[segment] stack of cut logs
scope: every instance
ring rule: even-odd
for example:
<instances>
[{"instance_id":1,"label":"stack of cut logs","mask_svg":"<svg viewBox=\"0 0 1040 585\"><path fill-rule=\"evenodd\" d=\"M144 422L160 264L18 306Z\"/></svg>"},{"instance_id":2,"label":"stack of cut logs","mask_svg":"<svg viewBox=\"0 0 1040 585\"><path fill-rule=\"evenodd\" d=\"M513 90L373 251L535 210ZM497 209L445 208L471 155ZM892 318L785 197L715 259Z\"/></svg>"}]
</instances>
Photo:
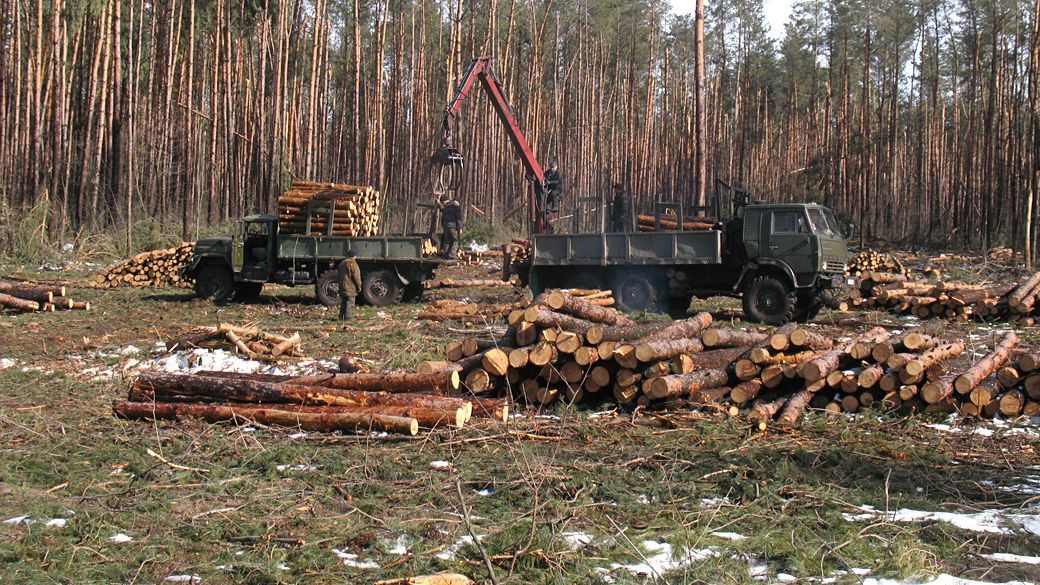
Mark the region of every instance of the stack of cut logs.
<instances>
[{"instance_id":1,"label":"stack of cut logs","mask_svg":"<svg viewBox=\"0 0 1040 585\"><path fill-rule=\"evenodd\" d=\"M457 265L468 266L474 266L479 265L489 259L501 259L503 255L503 250L499 249L479 250L463 250L458 253L459 260Z\"/></svg>"},{"instance_id":2,"label":"stack of cut logs","mask_svg":"<svg viewBox=\"0 0 1040 585\"><path fill-rule=\"evenodd\" d=\"M21 282L0 282L0 307L20 312L52 312L59 309L72 310L90 310L90 302L79 302L67 297L67 287Z\"/></svg>"},{"instance_id":3,"label":"stack of cut logs","mask_svg":"<svg viewBox=\"0 0 1040 585\"><path fill-rule=\"evenodd\" d=\"M227 323L222 323L215 327L203 327L197 328L178 338L167 342L167 349L171 351L178 349L195 348L215 348L227 344L232 350L252 360L274 362L295 360L302 357L301 338L297 332L287 337L262 330L252 326L238 326Z\"/></svg>"},{"instance_id":4,"label":"stack of cut logs","mask_svg":"<svg viewBox=\"0 0 1040 585\"><path fill-rule=\"evenodd\" d=\"M180 270L193 255L195 247L194 243L184 242L175 247L144 252L109 267L96 276L94 286L98 288L110 288L120 286L145 287L163 287L167 286L187 288L194 284L190 279L180 277Z\"/></svg>"},{"instance_id":5,"label":"stack of cut logs","mask_svg":"<svg viewBox=\"0 0 1040 585\"><path fill-rule=\"evenodd\" d=\"M896 274L906 277L910 277L910 270L903 265L896 257L888 253L880 253L870 248L859 252L849 260L845 271L849 275L864 277L865 272L877 273Z\"/></svg>"},{"instance_id":6,"label":"stack of cut logs","mask_svg":"<svg viewBox=\"0 0 1040 585\"><path fill-rule=\"evenodd\" d=\"M984 285L949 282L932 283L920 281L908 281L904 275L884 272L865 271L861 274L860 289L851 291L847 306L868 309L879 309L898 314L911 314L920 318L941 317L962 320L973 318L990 321L1003 320L1024 325L1032 325L1036 323L1035 315L1040 309L1037 299L1040 294L1040 273L1036 273L1020 284L1000 284Z\"/></svg>"},{"instance_id":7,"label":"stack of cut logs","mask_svg":"<svg viewBox=\"0 0 1040 585\"><path fill-rule=\"evenodd\" d=\"M706 230L715 228L717 225L717 219L704 217L684 218L681 229L679 226L678 218L673 215L662 215L659 222L661 230L666 230L670 231L681 230L685 231L692 230ZM644 232L657 230L657 223L654 215L640 214L637 216L638 226L638 230Z\"/></svg>"},{"instance_id":8,"label":"stack of cut logs","mask_svg":"<svg viewBox=\"0 0 1040 585\"><path fill-rule=\"evenodd\" d=\"M523 240L513 239L510 248L510 260L511 268L514 272L518 269L522 269L530 263L533 251L533 246L531 240Z\"/></svg>"},{"instance_id":9,"label":"stack of cut logs","mask_svg":"<svg viewBox=\"0 0 1040 585\"><path fill-rule=\"evenodd\" d=\"M329 209L334 208L331 235L342 237L360 237L373 236L378 233L381 208L381 194L371 187L301 181L294 181L288 190L278 197L279 229L282 234L303 234L306 230L309 212L311 234L324 235L328 233Z\"/></svg>"},{"instance_id":10,"label":"stack of cut logs","mask_svg":"<svg viewBox=\"0 0 1040 585\"><path fill-rule=\"evenodd\" d=\"M435 300L419 312L416 318L421 319L440 321L452 320L473 321L497 321L505 317L512 311L518 308L518 303L480 304L451 299Z\"/></svg>"},{"instance_id":11,"label":"stack of cut logs","mask_svg":"<svg viewBox=\"0 0 1040 585\"><path fill-rule=\"evenodd\" d=\"M711 316L705 312L683 321L638 323L617 312L559 291L548 291L527 308L509 315L510 328L500 340L472 338L449 344L446 362L430 362L427 369L454 368L462 374L464 387L474 395L502 395L544 406L559 401L574 403L587 398L652 409L698 407L737 416L742 413L763 429L773 418L793 423L808 406L836 412L854 412L873 405L910 411L959 409L966 414L1030 414L1040 411L1040 370L1040 356L1021 361L1012 369L999 370L1004 384L998 389L989 377L1005 364L1017 340L1011 333L988 355L970 367L950 368L950 362L964 352L964 342L946 343L918 332L897 335L878 327L841 342L792 323L769 333L711 327ZM988 396L999 405L983 411Z\"/></svg>"},{"instance_id":12,"label":"stack of cut logs","mask_svg":"<svg viewBox=\"0 0 1040 585\"><path fill-rule=\"evenodd\" d=\"M425 373L405 373L387 372L290 376L204 371L196 374L142 373L133 382L127 401L115 401L113 407L117 416L132 419L157 420L192 418L213 422L255 423L304 429L309 431L382 432L415 435L420 428L463 427L473 416L505 421L508 416L508 404L502 400L485 400L447 396L459 389L459 374L453 369Z\"/></svg>"}]
</instances>

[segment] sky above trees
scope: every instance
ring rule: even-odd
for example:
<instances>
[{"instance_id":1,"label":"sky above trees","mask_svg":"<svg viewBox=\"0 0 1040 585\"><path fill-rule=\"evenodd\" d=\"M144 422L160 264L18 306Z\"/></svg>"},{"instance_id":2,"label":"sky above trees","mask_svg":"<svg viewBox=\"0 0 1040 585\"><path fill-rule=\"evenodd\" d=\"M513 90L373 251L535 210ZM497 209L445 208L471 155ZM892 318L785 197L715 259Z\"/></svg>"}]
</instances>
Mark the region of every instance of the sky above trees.
<instances>
[{"instance_id":1,"label":"sky above trees","mask_svg":"<svg viewBox=\"0 0 1040 585\"><path fill-rule=\"evenodd\" d=\"M782 38L784 31L784 27L792 10L793 0L764 0L763 5L764 13L766 21L770 28L770 36L775 39ZM671 4L673 8L673 12L677 14L693 14L697 0L671 0Z\"/></svg>"}]
</instances>

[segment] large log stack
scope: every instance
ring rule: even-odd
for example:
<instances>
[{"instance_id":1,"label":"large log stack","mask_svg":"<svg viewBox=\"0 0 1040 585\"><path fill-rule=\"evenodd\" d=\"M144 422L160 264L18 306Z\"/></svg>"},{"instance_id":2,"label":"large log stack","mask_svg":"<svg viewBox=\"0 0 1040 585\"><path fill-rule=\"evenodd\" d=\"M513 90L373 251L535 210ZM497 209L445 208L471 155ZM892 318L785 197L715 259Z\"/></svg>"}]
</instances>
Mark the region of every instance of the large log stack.
<instances>
[{"instance_id":1,"label":"large log stack","mask_svg":"<svg viewBox=\"0 0 1040 585\"><path fill-rule=\"evenodd\" d=\"M328 235L329 210L332 210L332 235L340 237L364 237L378 235L383 196L372 187L305 181L294 181L278 199L279 229L282 234L304 234L309 216L311 234Z\"/></svg>"},{"instance_id":2,"label":"large log stack","mask_svg":"<svg viewBox=\"0 0 1040 585\"><path fill-rule=\"evenodd\" d=\"M67 286L40 284L28 282L0 282L0 308L20 312L53 312L57 310L90 310L90 303L76 301L69 297Z\"/></svg>"},{"instance_id":3,"label":"large log stack","mask_svg":"<svg viewBox=\"0 0 1040 585\"><path fill-rule=\"evenodd\" d=\"M142 287L171 287L190 288L194 284L192 280L181 276L180 270L194 254L195 243L185 242L174 247L144 252L110 266L96 276L94 286L98 288L109 288L121 286Z\"/></svg>"},{"instance_id":4,"label":"large log stack","mask_svg":"<svg viewBox=\"0 0 1040 585\"><path fill-rule=\"evenodd\" d=\"M864 271L861 275L860 288L851 292L847 305L854 308L883 310L897 314L911 314L919 318L940 317L959 320L1007 321L1024 325L1034 325L1040 309L1037 298L1040 293L1040 273L1034 274L1019 284L996 284L984 285L950 282L933 283L921 281L909 281L903 275L871 271Z\"/></svg>"},{"instance_id":5,"label":"large log stack","mask_svg":"<svg viewBox=\"0 0 1040 585\"><path fill-rule=\"evenodd\" d=\"M893 274L909 278L910 270L901 263L896 257L889 253L880 253L870 248L859 252L849 259L846 269L847 275L864 277L865 272Z\"/></svg>"}]
</instances>

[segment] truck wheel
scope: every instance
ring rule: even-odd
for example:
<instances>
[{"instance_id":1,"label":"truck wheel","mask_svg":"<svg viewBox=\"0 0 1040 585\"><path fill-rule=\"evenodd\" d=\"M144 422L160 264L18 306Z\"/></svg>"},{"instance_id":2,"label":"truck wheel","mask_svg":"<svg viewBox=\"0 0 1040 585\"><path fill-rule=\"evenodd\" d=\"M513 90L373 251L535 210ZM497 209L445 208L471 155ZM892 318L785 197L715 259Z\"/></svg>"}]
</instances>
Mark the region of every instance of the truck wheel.
<instances>
[{"instance_id":1,"label":"truck wheel","mask_svg":"<svg viewBox=\"0 0 1040 585\"><path fill-rule=\"evenodd\" d=\"M771 325L780 325L792 320L794 314L796 302L795 296L783 282L772 276L765 275L754 278L743 293L743 307L745 315L750 321L765 323Z\"/></svg>"},{"instance_id":2,"label":"truck wheel","mask_svg":"<svg viewBox=\"0 0 1040 585\"><path fill-rule=\"evenodd\" d=\"M425 288L421 282L412 282L405 286L403 290L402 301L405 302L412 302L420 300L425 291Z\"/></svg>"},{"instance_id":3,"label":"truck wheel","mask_svg":"<svg viewBox=\"0 0 1040 585\"><path fill-rule=\"evenodd\" d=\"M797 307L794 314L794 320L798 322L806 322L815 318L825 306L825 302L820 294L815 293L803 296L799 296Z\"/></svg>"},{"instance_id":4,"label":"truck wheel","mask_svg":"<svg viewBox=\"0 0 1040 585\"><path fill-rule=\"evenodd\" d=\"M263 283L243 282L235 284L235 300L241 302L254 302L259 298L263 288Z\"/></svg>"},{"instance_id":5,"label":"truck wheel","mask_svg":"<svg viewBox=\"0 0 1040 585\"><path fill-rule=\"evenodd\" d=\"M618 309L624 312L652 311L656 308L657 296L657 291L649 279L639 275L630 274L619 277L610 284Z\"/></svg>"},{"instance_id":6,"label":"truck wheel","mask_svg":"<svg viewBox=\"0 0 1040 585\"><path fill-rule=\"evenodd\" d=\"M330 308L338 307L339 303L339 295L338 272L335 270L327 270L319 276L315 285L315 291L317 299L323 304Z\"/></svg>"},{"instance_id":7,"label":"truck wheel","mask_svg":"<svg viewBox=\"0 0 1040 585\"><path fill-rule=\"evenodd\" d=\"M196 278L195 290L198 297L220 303L228 302L233 298L236 289L233 275L227 267L216 264L209 264L200 271Z\"/></svg>"},{"instance_id":8,"label":"truck wheel","mask_svg":"<svg viewBox=\"0 0 1040 585\"><path fill-rule=\"evenodd\" d=\"M369 304L373 306L386 306L396 302L401 292L401 288L396 275L386 270L380 270L369 273L363 280L361 293L364 300Z\"/></svg>"}]
</instances>

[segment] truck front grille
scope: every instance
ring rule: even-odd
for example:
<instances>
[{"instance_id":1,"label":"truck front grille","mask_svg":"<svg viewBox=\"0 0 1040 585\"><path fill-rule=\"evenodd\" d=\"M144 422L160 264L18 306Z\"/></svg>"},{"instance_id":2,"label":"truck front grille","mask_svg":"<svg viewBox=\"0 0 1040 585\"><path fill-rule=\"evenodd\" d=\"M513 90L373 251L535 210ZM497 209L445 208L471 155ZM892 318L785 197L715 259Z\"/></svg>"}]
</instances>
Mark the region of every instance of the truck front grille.
<instances>
[{"instance_id":1,"label":"truck front grille","mask_svg":"<svg viewBox=\"0 0 1040 585\"><path fill-rule=\"evenodd\" d=\"M844 273L846 270L846 264L843 262L825 261L823 267L823 272L836 273Z\"/></svg>"}]
</instances>

